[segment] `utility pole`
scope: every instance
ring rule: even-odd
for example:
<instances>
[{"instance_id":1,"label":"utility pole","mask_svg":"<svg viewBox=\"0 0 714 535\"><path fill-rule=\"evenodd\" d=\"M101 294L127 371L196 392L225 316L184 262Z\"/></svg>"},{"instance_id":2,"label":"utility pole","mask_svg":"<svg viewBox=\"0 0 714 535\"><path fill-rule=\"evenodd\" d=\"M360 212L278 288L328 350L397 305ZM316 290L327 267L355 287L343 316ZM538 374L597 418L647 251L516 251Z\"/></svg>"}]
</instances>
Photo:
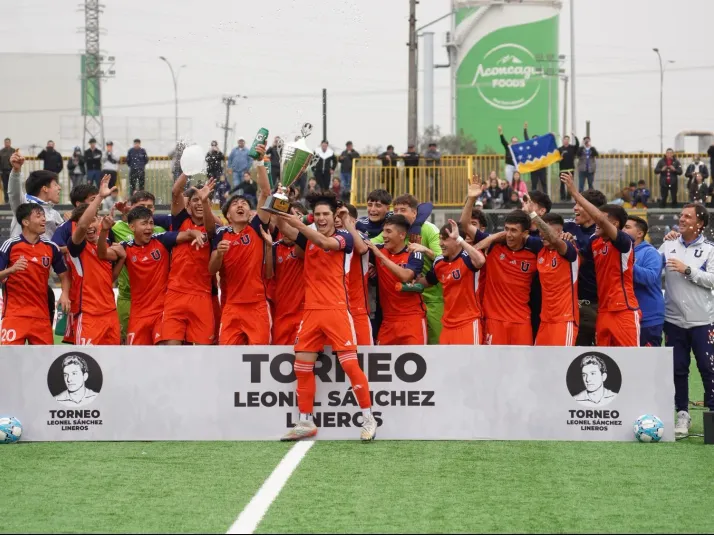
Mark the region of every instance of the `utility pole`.
<instances>
[{"instance_id":1,"label":"utility pole","mask_svg":"<svg viewBox=\"0 0 714 535\"><path fill-rule=\"evenodd\" d=\"M181 70L187 66L182 64L175 72L172 65L166 57L160 56L159 58L167 64L171 72L174 89L175 111L175 141L178 145L179 140L178 131L178 78Z\"/></svg>"},{"instance_id":2,"label":"utility pole","mask_svg":"<svg viewBox=\"0 0 714 535\"><path fill-rule=\"evenodd\" d=\"M571 89L572 125L572 130L575 134L577 132L576 109L576 90L575 49L574 8L575 0L570 0L570 67Z\"/></svg>"},{"instance_id":3,"label":"utility pole","mask_svg":"<svg viewBox=\"0 0 714 535\"><path fill-rule=\"evenodd\" d=\"M568 81L569 79L567 75L563 75L562 77L564 81L563 104L563 118L561 138L567 135L567 128L568 92Z\"/></svg>"},{"instance_id":4,"label":"utility pole","mask_svg":"<svg viewBox=\"0 0 714 535\"><path fill-rule=\"evenodd\" d=\"M418 48L416 30L416 10L417 0L409 0L410 9L409 24L409 37L408 48L409 48L408 61L408 143L416 145L418 137L417 114L417 94L418 54Z\"/></svg>"},{"instance_id":5,"label":"utility pole","mask_svg":"<svg viewBox=\"0 0 714 535\"><path fill-rule=\"evenodd\" d=\"M234 129L229 126L230 114L230 110L231 106L235 105L237 101L236 99L246 99L246 96L238 95L233 96L225 97L221 100L226 107L226 116L225 123L216 125L221 129L224 130L224 148L223 152L227 157L227 147L228 133Z\"/></svg>"},{"instance_id":6,"label":"utility pole","mask_svg":"<svg viewBox=\"0 0 714 535\"><path fill-rule=\"evenodd\" d=\"M327 140L327 89L323 87L322 92L322 111L323 133L322 140Z\"/></svg>"}]
</instances>

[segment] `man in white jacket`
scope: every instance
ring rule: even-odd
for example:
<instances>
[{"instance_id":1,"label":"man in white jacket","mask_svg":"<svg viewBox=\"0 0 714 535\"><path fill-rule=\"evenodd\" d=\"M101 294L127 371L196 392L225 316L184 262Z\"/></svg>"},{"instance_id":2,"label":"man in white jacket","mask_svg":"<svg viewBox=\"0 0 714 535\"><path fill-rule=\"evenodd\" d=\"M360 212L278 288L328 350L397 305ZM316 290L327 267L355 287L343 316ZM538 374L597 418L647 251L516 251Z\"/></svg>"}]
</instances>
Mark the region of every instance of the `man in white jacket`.
<instances>
[{"instance_id":1,"label":"man in white jacket","mask_svg":"<svg viewBox=\"0 0 714 535\"><path fill-rule=\"evenodd\" d=\"M337 160L333 151L329 146L328 142L325 139L321 144L320 148L316 149L315 154L315 160L313 165L314 175L320 189L324 192L330 190L331 180L337 165Z\"/></svg>"},{"instance_id":2,"label":"man in white jacket","mask_svg":"<svg viewBox=\"0 0 714 535\"><path fill-rule=\"evenodd\" d=\"M681 236L675 240L664 242L659 250L665 260L665 318L664 329L666 346L673 348L674 364L675 406L677 413L675 432L676 437L688 436L691 420L688 410L689 396L688 384L691 355L693 351L703 381L705 402L710 411L714 408L714 244L704 238L703 233L709 222L709 215L705 207L699 204L684 205L679 221Z\"/></svg>"}]
</instances>

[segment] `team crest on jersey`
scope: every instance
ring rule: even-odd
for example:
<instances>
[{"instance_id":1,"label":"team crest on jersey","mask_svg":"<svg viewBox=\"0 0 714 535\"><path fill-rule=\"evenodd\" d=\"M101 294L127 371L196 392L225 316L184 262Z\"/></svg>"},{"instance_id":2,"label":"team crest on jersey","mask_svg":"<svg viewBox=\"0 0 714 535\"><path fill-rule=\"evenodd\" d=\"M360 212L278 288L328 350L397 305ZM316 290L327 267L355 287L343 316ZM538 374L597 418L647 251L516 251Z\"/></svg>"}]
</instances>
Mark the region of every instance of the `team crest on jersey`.
<instances>
[{"instance_id":1,"label":"team crest on jersey","mask_svg":"<svg viewBox=\"0 0 714 535\"><path fill-rule=\"evenodd\" d=\"M700 258L702 256L703 252L703 250L701 249L697 249L699 250L695 251L694 256L696 258Z\"/></svg>"},{"instance_id":2,"label":"team crest on jersey","mask_svg":"<svg viewBox=\"0 0 714 535\"><path fill-rule=\"evenodd\" d=\"M278 263L282 263L284 261L283 257L278 257L278 260L277 258Z\"/></svg>"},{"instance_id":3,"label":"team crest on jersey","mask_svg":"<svg viewBox=\"0 0 714 535\"><path fill-rule=\"evenodd\" d=\"M309 249L310 250L314 250L315 246L314 244L310 244Z\"/></svg>"},{"instance_id":4,"label":"team crest on jersey","mask_svg":"<svg viewBox=\"0 0 714 535\"><path fill-rule=\"evenodd\" d=\"M157 249L153 249L150 254L152 258L156 261L159 261L161 258L161 252Z\"/></svg>"},{"instance_id":5,"label":"team crest on jersey","mask_svg":"<svg viewBox=\"0 0 714 535\"><path fill-rule=\"evenodd\" d=\"M50 266L51 262L51 261L50 257L44 256L43 256L41 260L44 267L47 268Z\"/></svg>"},{"instance_id":6,"label":"team crest on jersey","mask_svg":"<svg viewBox=\"0 0 714 535\"><path fill-rule=\"evenodd\" d=\"M530 262L522 261L521 264L521 271L526 272L530 269L531 264Z\"/></svg>"},{"instance_id":7,"label":"team crest on jersey","mask_svg":"<svg viewBox=\"0 0 714 535\"><path fill-rule=\"evenodd\" d=\"M460 269L457 269L452 272L452 276L454 280L460 280L461 278L461 274Z\"/></svg>"},{"instance_id":8,"label":"team crest on jersey","mask_svg":"<svg viewBox=\"0 0 714 535\"><path fill-rule=\"evenodd\" d=\"M250 235L246 234L242 236L241 235L240 242L244 245L250 245L251 241Z\"/></svg>"},{"instance_id":9,"label":"team crest on jersey","mask_svg":"<svg viewBox=\"0 0 714 535\"><path fill-rule=\"evenodd\" d=\"M544 262L544 258L542 257L538 259L538 263L541 264L545 263Z\"/></svg>"},{"instance_id":10,"label":"team crest on jersey","mask_svg":"<svg viewBox=\"0 0 714 535\"><path fill-rule=\"evenodd\" d=\"M499 257L500 260L504 260L506 257L507 256L503 253L501 253Z\"/></svg>"},{"instance_id":11,"label":"team crest on jersey","mask_svg":"<svg viewBox=\"0 0 714 535\"><path fill-rule=\"evenodd\" d=\"M137 262L137 256L135 255L133 255L131 259L133 263L134 262Z\"/></svg>"}]
</instances>

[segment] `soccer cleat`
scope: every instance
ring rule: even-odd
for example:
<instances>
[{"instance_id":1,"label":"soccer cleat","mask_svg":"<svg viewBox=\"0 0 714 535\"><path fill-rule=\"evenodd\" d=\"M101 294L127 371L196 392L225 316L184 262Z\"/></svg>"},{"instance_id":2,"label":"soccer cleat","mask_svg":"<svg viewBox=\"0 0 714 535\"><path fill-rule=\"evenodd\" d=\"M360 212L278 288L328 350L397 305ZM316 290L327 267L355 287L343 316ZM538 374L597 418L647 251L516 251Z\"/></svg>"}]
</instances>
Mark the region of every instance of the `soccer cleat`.
<instances>
[{"instance_id":1,"label":"soccer cleat","mask_svg":"<svg viewBox=\"0 0 714 535\"><path fill-rule=\"evenodd\" d=\"M364 417L364 421L363 426L361 432L361 440L364 442L368 442L372 441L376 438L376 434L378 426L377 422L373 415L368 415L370 416Z\"/></svg>"},{"instance_id":2,"label":"soccer cleat","mask_svg":"<svg viewBox=\"0 0 714 535\"><path fill-rule=\"evenodd\" d=\"M677 416L675 427L675 438L683 438L689 436L689 430L691 426L691 417L687 411L678 411Z\"/></svg>"},{"instance_id":3,"label":"soccer cleat","mask_svg":"<svg viewBox=\"0 0 714 535\"><path fill-rule=\"evenodd\" d=\"M317 435L318 429L314 422L301 420L289 431L281 439L282 442L298 441L301 440L314 437Z\"/></svg>"}]
</instances>

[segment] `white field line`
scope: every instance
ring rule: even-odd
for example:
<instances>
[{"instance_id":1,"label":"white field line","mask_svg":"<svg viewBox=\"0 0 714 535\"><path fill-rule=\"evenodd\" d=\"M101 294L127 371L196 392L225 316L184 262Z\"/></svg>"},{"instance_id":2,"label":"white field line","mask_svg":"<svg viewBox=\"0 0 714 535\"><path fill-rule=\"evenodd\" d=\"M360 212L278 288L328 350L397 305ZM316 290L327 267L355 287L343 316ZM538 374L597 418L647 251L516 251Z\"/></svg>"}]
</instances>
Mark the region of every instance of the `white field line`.
<instances>
[{"instance_id":1,"label":"white field line","mask_svg":"<svg viewBox=\"0 0 714 535\"><path fill-rule=\"evenodd\" d=\"M297 442L284 457L238 517L227 533L232 534L252 534L255 530L293 473L315 442L311 441Z\"/></svg>"}]
</instances>

